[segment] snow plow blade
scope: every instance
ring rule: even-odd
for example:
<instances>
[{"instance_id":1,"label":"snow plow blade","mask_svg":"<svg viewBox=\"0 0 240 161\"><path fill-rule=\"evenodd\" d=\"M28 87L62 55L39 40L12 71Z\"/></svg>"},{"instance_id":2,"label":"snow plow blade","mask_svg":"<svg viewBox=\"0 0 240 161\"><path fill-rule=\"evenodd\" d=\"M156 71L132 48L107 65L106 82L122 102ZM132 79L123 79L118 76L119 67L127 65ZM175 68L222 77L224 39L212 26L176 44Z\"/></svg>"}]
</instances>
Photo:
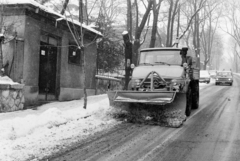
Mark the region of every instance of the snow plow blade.
<instances>
[{"instance_id":1,"label":"snow plow blade","mask_svg":"<svg viewBox=\"0 0 240 161\"><path fill-rule=\"evenodd\" d=\"M119 108L127 113L129 119L133 122L150 123L164 125L172 127L180 127L186 119L186 113L185 115L186 107L186 101L187 103L186 93L180 93L173 91L174 92L164 91L108 91L107 93L110 102L110 106L117 108Z\"/></svg>"},{"instance_id":2,"label":"snow plow blade","mask_svg":"<svg viewBox=\"0 0 240 161\"><path fill-rule=\"evenodd\" d=\"M115 91L114 94L113 101L116 102L125 102L138 103L155 104L163 105L169 103L171 103L174 99L176 92L147 92L129 91ZM109 94L111 93L110 91Z\"/></svg>"}]
</instances>

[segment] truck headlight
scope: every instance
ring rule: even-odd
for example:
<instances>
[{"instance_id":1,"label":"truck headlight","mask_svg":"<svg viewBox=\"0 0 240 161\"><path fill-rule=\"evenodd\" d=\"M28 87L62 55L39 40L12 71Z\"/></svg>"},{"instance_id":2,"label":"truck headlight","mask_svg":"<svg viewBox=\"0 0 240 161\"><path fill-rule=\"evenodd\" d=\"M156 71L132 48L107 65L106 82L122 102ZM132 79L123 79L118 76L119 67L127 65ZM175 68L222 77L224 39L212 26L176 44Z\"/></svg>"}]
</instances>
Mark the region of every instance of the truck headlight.
<instances>
[{"instance_id":1,"label":"truck headlight","mask_svg":"<svg viewBox=\"0 0 240 161\"><path fill-rule=\"evenodd\" d=\"M179 92L179 90L183 87L184 81L182 80L173 79L172 81L171 79L170 90L171 90Z\"/></svg>"},{"instance_id":2,"label":"truck headlight","mask_svg":"<svg viewBox=\"0 0 240 161\"><path fill-rule=\"evenodd\" d=\"M138 86L139 85L140 85L141 80L137 79L135 79L134 84Z\"/></svg>"},{"instance_id":3,"label":"truck headlight","mask_svg":"<svg viewBox=\"0 0 240 161\"><path fill-rule=\"evenodd\" d=\"M179 85L183 83L183 81L181 80L173 79L172 81L171 79L171 84L174 85Z\"/></svg>"},{"instance_id":4,"label":"truck headlight","mask_svg":"<svg viewBox=\"0 0 240 161\"><path fill-rule=\"evenodd\" d=\"M171 81L171 85L172 87L176 86L183 87L185 85L185 81L180 79L178 80L179 79L174 79L172 80Z\"/></svg>"}]
</instances>

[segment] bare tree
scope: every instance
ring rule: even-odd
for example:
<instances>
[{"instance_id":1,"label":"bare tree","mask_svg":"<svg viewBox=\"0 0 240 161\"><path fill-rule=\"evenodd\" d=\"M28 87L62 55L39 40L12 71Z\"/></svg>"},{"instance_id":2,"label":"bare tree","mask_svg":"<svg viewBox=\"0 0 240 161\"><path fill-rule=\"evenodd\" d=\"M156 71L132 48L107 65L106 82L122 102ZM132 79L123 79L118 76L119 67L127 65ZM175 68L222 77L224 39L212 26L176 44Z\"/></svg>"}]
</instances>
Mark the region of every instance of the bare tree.
<instances>
[{"instance_id":1,"label":"bare tree","mask_svg":"<svg viewBox=\"0 0 240 161\"><path fill-rule=\"evenodd\" d=\"M225 16L226 18L225 27L222 27L222 30L232 37L237 43L240 47L240 19L239 15L240 9L240 2L236 0L232 0L232 1L225 3L226 9L225 9L227 12Z\"/></svg>"},{"instance_id":2,"label":"bare tree","mask_svg":"<svg viewBox=\"0 0 240 161\"><path fill-rule=\"evenodd\" d=\"M161 4L163 0L159 0L158 4L156 1L157 0L154 0L153 7L153 23L152 28L151 39L149 47L152 48L150 47L155 47L155 44L157 32L158 26L157 28L158 22L158 18ZM158 35L158 36L162 37L159 35Z\"/></svg>"},{"instance_id":3,"label":"bare tree","mask_svg":"<svg viewBox=\"0 0 240 161\"><path fill-rule=\"evenodd\" d=\"M224 50L224 46L222 41L222 37L217 31L214 35L213 39L214 39L212 43L211 58L209 61L210 70L211 69L219 70L220 65L220 61L223 55Z\"/></svg>"},{"instance_id":4,"label":"bare tree","mask_svg":"<svg viewBox=\"0 0 240 161\"><path fill-rule=\"evenodd\" d=\"M138 1L136 0L135 1L136 7L135 5L136 13L136 19L135 30L135 34L133 42L134 42L133 45L133 51L132 62L135 64L137 64L138 56L138 51L140 47L144 40L145 39L141 40L142 32L147 22L147 21L149 18L150 11L152 10L152 7L154 0L149 0L147 5L146 8L140 23L139 20L140 22L139 17L139 12Z\"/></svg>"},{"instance_id":5,"label":"bare tree","mask_svg":"<svg viewBox=\"0 0 240 161\"><path fill-rule=\"evenodd\" d=\"M83 82L84 100L84 104L83 108L86 109L87 107L87 100L86 83L86 76L85 72L86 66L86 62L84 50L84 47L86 47L86 43L85 45L84 40L83 24L83 9L84 11L83 1L81 0L79 0L79 16L78 16L80 24L80 29L75 25L74 24L74 20L73 15L70 10L68 6L69 4L69 0L65 0L63 6L61 10L61 14L65 16L66 18L66 22L71 33L78 48L79 49L81 49L81 53L83 57L82 61L83 65L82 69L83 71ZM55 7L57 8L56 5ZM70 24L71 23L73 24Z\"/></svg>"},{"instance_id":6,"label":"bare tree","mask_svg":"<svg viewBox=\"0 0 240 161\"><path fill-rule=\"evenodd\" d=\"M177 14L177 8L179 1L180 0L176 0L175 2L172 0L170 0L170 5L168 13L169 13L168 16L168 20L167 33L167 37L166 46L172 46L173 32L174 23L176 14Z\"/></svg>"},{"instance_id":7,"label":"bare tree","mask_svg":"<svg viewBox=\"0 0 240 161\"><path fill-rule=\"evenodd\" d=\"M127 0L127 29L128 33L130 36L130 41L132 41L132 30L133 26L131 25L133 25L132 20L133 19L132 12L132 7L131 0Z\"/></svg>"},{"instance_id":8,"label":"bare tree","mask_svg":"<svg viewBox=\"0 0 240 161\"><path fill-rule=\"evenodd\" d=\"M203 69L206 70L207 65L211 62L212 54L212 50L216 31L219 24L219 19L222 15L222 10L221 6L219 7L220 4L219 1L208 1L207 4L209 4L204 7L204 18L202 23L201 26L202 31L201 32L201 44L203 52L204 58L204 64Z\"/></svg>"},{"instance_id":9,"label":"bare tree","mask_svg":"<svg viewBox=\"0 0 240 161\"><path fill-rule=\"evenodd\" d=\"M233 55L234 53L233 67L235 67L235 72L238 73L239 71L239 66L240 56L239 47L237 43L235 41L234 47L234 51Z\"/></svg>"},{"instance_id":10,"label":"bare tree","mask_svg":"<svg viewBox=\"0 0 240 161\"><path fill-rule=\"evenodd\" d=\"M69 2L69 0L65 0L63 4L62 10L61 10L60 14L64 15L66 9Z\"/></svg>"}]
</instances>

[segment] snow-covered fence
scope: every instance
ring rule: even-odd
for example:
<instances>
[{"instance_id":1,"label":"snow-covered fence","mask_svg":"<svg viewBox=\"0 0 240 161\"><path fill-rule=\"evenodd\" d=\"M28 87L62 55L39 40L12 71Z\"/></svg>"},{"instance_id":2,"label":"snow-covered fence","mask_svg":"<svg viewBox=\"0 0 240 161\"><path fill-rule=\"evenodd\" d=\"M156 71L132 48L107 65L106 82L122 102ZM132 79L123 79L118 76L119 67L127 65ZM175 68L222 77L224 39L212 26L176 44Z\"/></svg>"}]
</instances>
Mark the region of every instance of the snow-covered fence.
<instances>
[{"instance_id":1,"label":"snow-covered fence","mask_svg":"<svg viewBox=\"0 0 240 161\"><path fill-rule=\"evenodd\" d=\"M0 83L0 112L7 112L21 110L24 108L24 103L25 101L23 93L23 89L24 85L22 84L15 83L7 80L5 82L6 78L3 82L1 78Z\"/></svg>"}]
</instances>

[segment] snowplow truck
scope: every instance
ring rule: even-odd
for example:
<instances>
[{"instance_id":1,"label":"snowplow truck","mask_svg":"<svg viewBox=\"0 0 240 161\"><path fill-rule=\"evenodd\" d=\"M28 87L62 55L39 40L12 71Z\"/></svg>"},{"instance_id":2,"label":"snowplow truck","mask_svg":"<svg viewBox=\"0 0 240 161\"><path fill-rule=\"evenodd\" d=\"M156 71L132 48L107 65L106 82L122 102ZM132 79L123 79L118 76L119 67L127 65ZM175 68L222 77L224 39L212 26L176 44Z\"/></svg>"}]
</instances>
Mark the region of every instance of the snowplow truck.
<instances>
[{"instance_id":1,"label":"snowplow truck","mask_svg":"<svg viewBox=\"0 0 240 161\"><path fill-rule=\"evenodd\" d=\"M199 70L200 72L199 63L199 58L192 56L188 53L188 47L178 48L167 47L165 48L148 48L140 50L138 63L136 66L132 65L133 66L131 78L129 82L127 90L110 90L107 92L111 107L112 106L118 108L126 112L127 117L131 122L151 123L175 127L181 126L190 114L192 109L197 109L199 106Z\"/></svg>"}]
</instances>

